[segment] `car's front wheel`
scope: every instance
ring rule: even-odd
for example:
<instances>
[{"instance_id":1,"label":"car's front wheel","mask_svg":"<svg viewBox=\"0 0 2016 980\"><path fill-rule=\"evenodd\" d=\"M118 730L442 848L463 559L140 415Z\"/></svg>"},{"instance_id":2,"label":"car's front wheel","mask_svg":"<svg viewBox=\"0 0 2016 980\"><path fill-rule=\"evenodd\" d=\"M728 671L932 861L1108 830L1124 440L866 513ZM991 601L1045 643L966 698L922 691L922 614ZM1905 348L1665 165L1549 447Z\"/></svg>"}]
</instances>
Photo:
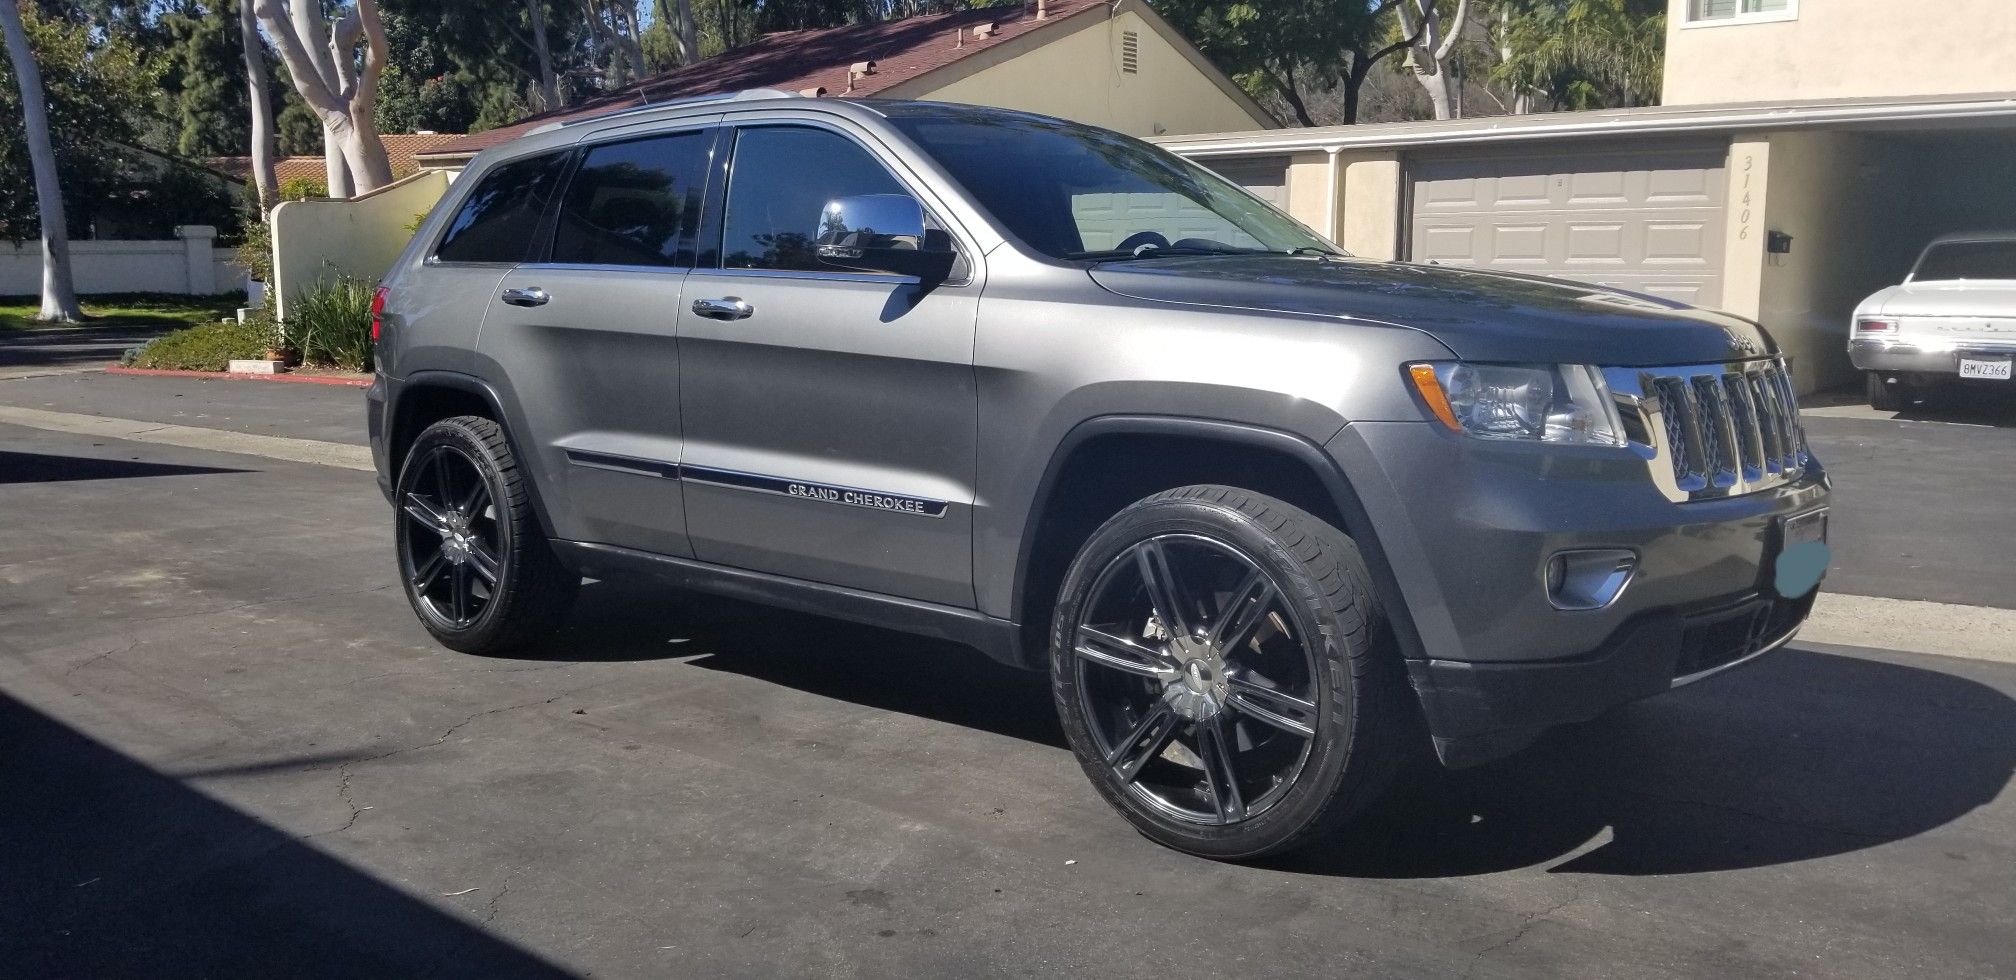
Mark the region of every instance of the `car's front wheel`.
<instances>
[{"instance_id":1,"label":"car's front wheel","mask_svg":"<svg viewBox=\"0 0 2016 980\"><path fill-rule=\"evenodd\" d=\"M1100 793L1144 834L1171 847L1213 858L1242 859L1290 849L1338 827L1378 795L1403 754L1407 712L1400 664L1358 551L1348 537L1322 520L1279 500L1227 486L1192 486L1159 494L1129 506L1093 534L1067 573L1053 625L1051 660L1055 700L1073 751Z\"/></svg>"},{"instance_id":2,"label":"car's front wheel","mask_svg":"<svg viewBox=\"0 0 2016 980\"><path fill-rule=\"evenodd\" d=\"M405 593L426 629L447 647L470 653L498 653L538 640L558 628L579 587L579 576L569 573L555 556L533 512L524 478L500 426L488 418L465 416L440 420L422 431L406 454L396 486L396 546Z\"/></svg>"}]
</instances>

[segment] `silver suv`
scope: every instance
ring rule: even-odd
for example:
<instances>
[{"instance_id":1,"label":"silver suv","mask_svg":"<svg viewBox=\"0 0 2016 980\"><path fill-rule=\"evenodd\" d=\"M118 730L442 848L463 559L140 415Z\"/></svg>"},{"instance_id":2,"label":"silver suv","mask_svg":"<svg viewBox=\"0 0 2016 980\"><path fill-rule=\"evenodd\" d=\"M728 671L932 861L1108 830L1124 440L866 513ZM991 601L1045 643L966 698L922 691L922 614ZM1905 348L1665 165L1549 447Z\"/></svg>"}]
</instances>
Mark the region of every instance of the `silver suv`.
<instances>
[{"instance_id":1,"label":"silver suv","mask_svg":"<svg viewBox=\"0 0 2016 980\"><path fill-rule=\"evenodd\" d=\"M1783 357L1757 324L1644 296L1546 279L1356 259L1211 172L1131 138L1047 117L963 106L746 94L554 124L478 157L422 227L381 288L369 419L381 484L396 508L399 575L424 626L450 648L489 652L539 640L559 624L582 578L639 578L960 641L1004 662L1050 673L1065 734L1098 792L1152 839L1199 855L1242 859L1297 846L1336 827L1371 801L1404 756L1430 748L1451 767L1497 759L1554 727L1725 670L1786 642L1807 614L1825 562L1826 477L1804 442Z\"/></svg>"}]
</instances>

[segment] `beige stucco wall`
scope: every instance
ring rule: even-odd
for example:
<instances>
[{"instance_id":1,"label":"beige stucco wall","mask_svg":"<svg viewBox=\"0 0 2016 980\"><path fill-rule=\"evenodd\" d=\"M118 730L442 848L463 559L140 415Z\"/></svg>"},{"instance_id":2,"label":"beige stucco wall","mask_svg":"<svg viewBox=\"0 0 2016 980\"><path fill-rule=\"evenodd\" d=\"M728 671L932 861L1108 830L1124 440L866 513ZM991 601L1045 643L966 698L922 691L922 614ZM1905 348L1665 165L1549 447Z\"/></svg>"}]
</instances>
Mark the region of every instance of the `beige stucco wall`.
<instances>
[{"instance_id":1,"label":"beige stucco wall","mask_svg":"<svg viewBox=\"0 0 2016 980\"><path fill-rule=\"evenodd\" d=\"M1290 215L1319 234L1334 236L1334 209L1339 197L1337 188L1330 185L1334 173L1330 154L1325 152L1295 154L1290 157L1286 178L1286 209Z\"/></svg>"},{"instance_id":2,"label":"beige stucco wall","mask_svg":"<svg viewBox=\"0 0 2016 980\"><path fill-rule=\"evenodd\" d=\"M443 197L449 182L444 172L425 170L361 197L344 200L319 199L285 202L275 208L270 217L274 247L274 291L280 315L284 316L288 299L321 282L344 276L376 281L386 273L411 236L406 227Z\"/></svg>"},{"instance_id":3,"label":"beige stucco wall","mask_svg":"<svg viewBox=\"0 0 2016 980\"><path fill-rule=\"evenodd\" d=\"M1688 0L1670 0L1662 102L1669 105L1849 97L1904 96L2016 91L2016 5L2009 0L1941 0L1938 4L1892 0L1798 0L1795 20L1687 26Z\"/></svg>"},{"instance_id":4,"label":"beige stucco wall","mask_svg":"<svg viewBox=\"0 0 2016 980\"><path fill-rule=\"evenodd\" d=\"M1290 157L1287 175L1287 209L1290 215L1355 255L1385 260L1398 259L1403 206L1401 154L1397 151L1343 151L1332 154L1326 151L1296 153Z\"/></svg>"},{"instance_id":5,"label":"beige stucco wall","mask_svg":"<svg viewBox=\"0 0 2016 980\"><path fill-rule=\"evenodd\" d=\"M1869 294L1898 280L1891 253L1895 246L1893 200L1881 176L1883 151L1869 137L1849 133L1809 131L1771 135L1767 162L1767 196L1761 207L1752 256L1758 284L1756 315L1793 359L1802 392L1852 380L1856 375L1845 351L1849 320L1856 305ZM1771 230L1793 235L1791 253L1775 255L1762 252L1762 238ZM1732 176L1739 168L1739 157L1732 153ZM1732 227L1739 216L1731 212Z\"/></svg>"},{"instance_id":6,"label":"beige stucco wall","mask_svg":"<svg viewBox=\"0 0 2016 980\"><path fill-rule=\"evenodd\" d=\"M1348 151L1338 154L1343 183L1337 242L1352 254L1375 259L1397 259L1403 218L1403 173L1400 154L1396 151Z\"/></svg>"},{"instance_id":7,"label":"beige stucco wall","mask_svg":"<svg viewBox=\"0 0 2016 980\"><path fill-rule=\"evenodd\" d=\"M900 87L887 93L893 97L931 99L1024 110L1067 118L1137 136L1252 130L1263 124L1136 12L1123 9L1116 17L1102 18L1097 12L1080 15L1091 24L955 81L930 87ZM1122 72L1119 55L1122 31L1135 30L1139 39L1139 73Z\"/></svg>"}]
</instances>

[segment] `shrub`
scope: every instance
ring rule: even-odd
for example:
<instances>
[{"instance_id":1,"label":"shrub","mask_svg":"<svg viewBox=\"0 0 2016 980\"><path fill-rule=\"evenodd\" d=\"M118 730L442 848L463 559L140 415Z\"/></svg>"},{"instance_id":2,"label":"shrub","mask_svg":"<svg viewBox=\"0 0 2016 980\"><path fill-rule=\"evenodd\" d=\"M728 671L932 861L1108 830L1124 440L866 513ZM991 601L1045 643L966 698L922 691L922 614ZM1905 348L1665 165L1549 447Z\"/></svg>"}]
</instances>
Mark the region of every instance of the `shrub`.
<instances>
[{"instance_id":1,"label":"shrub","mask_svg":"<svg viewBox=\"0 0 2016 980\"><path fill-rule=\"evenodd\" d=\"M253 280L269 284L273 283L271 228L267 221L256 216L256 212L245 219L243 239L236 249L236 259Z\"/></svg>"},{"instance_id":2,"label":"shrub","mask_svg":"<svg viewBox=\"0 0 2016 980\"><path fill-rule=\"evenodd\" d=\"M350 371L371 370L373 347L370 336L371 305L375 285L365 280L343 277L332 283L321 283L289 301L287 316L281 330L285 345L298 353L304 363L331 366Z\"/></svg>"},{"instance_id":3,"label":"shrub","mask_svg":"<svg viewBox=\"0 0 2016 980\"><path fill-rule=\"evenodd\" d=\"M255 359L261 357L271 344L270 327L252 320L242 324L233 320L202 324L166 334L131 352L133 366L154 369L224 371L231 359Z\"/></svg>"}]
</instances>

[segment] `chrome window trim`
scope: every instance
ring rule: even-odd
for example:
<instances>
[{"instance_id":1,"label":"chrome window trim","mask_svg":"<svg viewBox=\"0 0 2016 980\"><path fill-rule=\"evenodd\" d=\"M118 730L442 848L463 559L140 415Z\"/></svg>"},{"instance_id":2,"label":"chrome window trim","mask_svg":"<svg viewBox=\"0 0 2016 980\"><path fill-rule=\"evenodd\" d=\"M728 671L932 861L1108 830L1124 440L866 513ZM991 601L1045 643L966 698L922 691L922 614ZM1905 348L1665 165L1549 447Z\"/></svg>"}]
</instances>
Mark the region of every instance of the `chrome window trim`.
<instances>
[{"instance_id":1,"label":"chrome window trim","mask_svg":"<svg viewBox=\"0 0 2016 980\"><path fill-rule=\"evenodd\" d=\"M1652 368L1603 368L1603 373L1623 422L1628 446L1645 461L1655 486L1669 501L1680 503L1731 498L1790 484L1805 476L1811 459L1786 363L1781 356L1754 360Z\"/></svg>"},{"instance_id":2,"label":"chrome window trim","mask_svg":"<svg viewBox=\"0 0 2016 980\"><path fill-rule=\"evenodd\" d=\"M691 275L710 278L745 277L817 281L863 282L893 284L917 284L922 281L917 277L891 274L835 271L700 267L693 270ZM964 285L950 282L941 285Z\"/></svg>"}]
</instances>

